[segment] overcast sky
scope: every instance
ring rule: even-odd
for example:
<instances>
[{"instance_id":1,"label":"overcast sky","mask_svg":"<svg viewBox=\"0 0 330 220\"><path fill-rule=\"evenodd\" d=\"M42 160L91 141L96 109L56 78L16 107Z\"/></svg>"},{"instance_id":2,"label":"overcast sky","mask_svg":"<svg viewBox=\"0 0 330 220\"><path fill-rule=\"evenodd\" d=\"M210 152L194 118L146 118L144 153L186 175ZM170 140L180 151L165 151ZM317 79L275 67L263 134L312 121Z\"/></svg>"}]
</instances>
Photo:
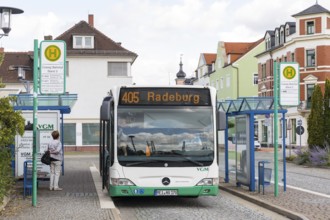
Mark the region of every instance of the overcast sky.
<instances>
[{"instance_id":1,"label":"overcast sky","mask_svg":"<svg viewBox=\"0 0 330 220\"><path fill-rule=\"evenodd\" d=\"M12 29L8 37L0 38L0 46L5 48L5 51L33 51L33 39L43 40L44 35L51 35L55 38L82 20L88 21L88 14L94 14L94 27L117 42L121 42L123 47L138 54L132 68L133 81L141 85L174 85L176 76L179 69L180 54L183 54L183 69L188 78L192 76L197 67L200 53L216 53L218 41L237 42L252 42L262 38L267 30L272 30L288 21L295 21L292 15L301 11L315 4L317 0L171 0L96 0L92 1L82 0L58 0L54 1L40 0L27 1L23 0L1 0L0 5L14 7L24 10L23 14L12 16ZM319 4L330 11L330 0L318 0Z\"/></svg>"}]
</instances>

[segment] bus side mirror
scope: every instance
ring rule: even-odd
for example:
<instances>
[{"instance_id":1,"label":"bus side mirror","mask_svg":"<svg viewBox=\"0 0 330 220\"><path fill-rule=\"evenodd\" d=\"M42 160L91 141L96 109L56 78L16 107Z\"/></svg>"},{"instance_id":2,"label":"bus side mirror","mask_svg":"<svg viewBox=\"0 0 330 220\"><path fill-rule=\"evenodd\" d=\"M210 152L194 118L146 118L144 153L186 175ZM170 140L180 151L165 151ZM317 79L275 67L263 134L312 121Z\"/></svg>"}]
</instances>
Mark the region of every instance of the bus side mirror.
<instances>
[{"instance_id":1,"label":"bus side mirror","mask_svg":"<svg viewBox=\"0 0 330 220\"><path fill-rule=\"evenodd\" d=\"M222 111L218 111L217 114L217 130L220 130L221 131L226 129L227 128L226 125L226 113Z\"/></svg>"},{"instance_id":2,"label":"bus side mirror","mask_svg":"<svg viewBox=\"0 0 330 220\"><path fill-rule=\"evenodd\" d=\"M105 97L102 103L100 111L100 119L103 120L110 120L110 108L111 102L113 98L110 96L106 97Z\"/></svg>"}]
</instances>

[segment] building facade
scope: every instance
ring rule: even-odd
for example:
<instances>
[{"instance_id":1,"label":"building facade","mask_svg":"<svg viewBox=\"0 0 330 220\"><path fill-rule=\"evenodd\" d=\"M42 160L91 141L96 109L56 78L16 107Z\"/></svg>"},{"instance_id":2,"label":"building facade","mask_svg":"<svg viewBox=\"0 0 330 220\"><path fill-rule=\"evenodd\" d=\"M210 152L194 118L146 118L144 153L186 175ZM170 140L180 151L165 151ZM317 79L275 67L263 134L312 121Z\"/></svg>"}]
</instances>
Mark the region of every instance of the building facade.
<instances>
[{"instance_id":1,"label":"building facade","mask_svg":"<svg viewBox=\"0 0 330 220\"><path fill-rule=\"evenodd\" d=\"M216 54L214 53L201 53L199 59L198 65L196 70L195 71L195 76L193 82L194 85L210 86L210 74L214 72L215 70L215 66Z\"/></svg>"},{"instance_id":2,"label":"building facade","mask_svg":"<svg viewBox=\"0 0 330 220\"><path fill-rule=\"evenodd\" d=\"M298 13L293 15L295 22L288 22L270 31L266 31L264 38L265 42L265 51L257 55L258 61L258 96L273 96L274 76L273 66L275 60L277 63L284 62L296 62L299 64L300 76L300 106L288 107L285 123L287 127L286 140L286 144L290 146L302 145L306 147L308 138L307 129L307 119L310 112L311 102L311 96L315 85L320 85L324 94L325 79L330 79L330 11L316 3L316 4ZM263 144L273 144L272 129L272 123L265 123L268 119L262 119L258 121L259 134L261 135ZM300 120L306 132L300 136L297 135L296 128ZM280 128L280 138L279 143L282 143L282 133ZM279 126L281 127L283 120L279 119Z\"/></svg>"},{"instance_id":3,"label":"building facade","mask_svg":"<svg viewBox=\"0 0 330 220\"><path fill-rule=\"evenodd\" d=\"M257 60L255 55L263 51L264 51L264 45L262 39L255 42L226 42L220 41L218 44L215 66L215 71L210 74L210 84L216 88L218 100L235 99L239 97L250 97L257 96L258 92L258 77Z\"/></svg>"}]
</instances>

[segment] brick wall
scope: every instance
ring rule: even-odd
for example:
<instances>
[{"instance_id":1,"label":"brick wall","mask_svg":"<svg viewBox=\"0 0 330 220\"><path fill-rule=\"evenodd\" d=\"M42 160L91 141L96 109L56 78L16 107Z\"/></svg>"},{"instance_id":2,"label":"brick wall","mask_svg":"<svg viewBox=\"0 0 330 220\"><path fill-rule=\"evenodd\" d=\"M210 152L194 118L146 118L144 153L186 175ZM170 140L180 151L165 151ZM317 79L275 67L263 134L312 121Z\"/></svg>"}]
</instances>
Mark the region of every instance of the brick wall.
<instances>
[{"instance_id":1,"label":"brick wall","mask_svg":"<svg viewBox=\"0 0 330 220\"><path fill-rule=\"evenodd\" d=\"M317 65L320 66L326 65L329 66L330 64L330 45L321 45L323 46L318 46L316 47L316 51Z\"/></svg>"}]
</instances>

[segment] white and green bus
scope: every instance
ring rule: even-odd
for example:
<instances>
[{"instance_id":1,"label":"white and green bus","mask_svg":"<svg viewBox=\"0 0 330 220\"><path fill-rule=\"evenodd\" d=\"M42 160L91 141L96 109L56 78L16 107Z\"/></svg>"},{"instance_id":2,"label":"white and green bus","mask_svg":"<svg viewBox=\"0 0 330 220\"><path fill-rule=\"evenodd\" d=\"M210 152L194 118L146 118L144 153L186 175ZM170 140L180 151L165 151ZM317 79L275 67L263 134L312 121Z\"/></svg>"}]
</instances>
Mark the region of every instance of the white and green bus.
<instances>
[{"instance_id":1,"label":"white and green bus","mask_svg":"<svg viewBox=\"0 0 330 220\"><path fill-rule=\"evenodd\" d=\"M223 114L216 111L216 90L212 87L188 86L149 87L129 86L113 88L103 100L100 111L100 171L103 181L103 188L107 188L110 197L137 196L189 196L193 197L204 196L214 196L218 194L219 169L217 135L217 130L225 124Z\"/></svg>"}]
</instances>

